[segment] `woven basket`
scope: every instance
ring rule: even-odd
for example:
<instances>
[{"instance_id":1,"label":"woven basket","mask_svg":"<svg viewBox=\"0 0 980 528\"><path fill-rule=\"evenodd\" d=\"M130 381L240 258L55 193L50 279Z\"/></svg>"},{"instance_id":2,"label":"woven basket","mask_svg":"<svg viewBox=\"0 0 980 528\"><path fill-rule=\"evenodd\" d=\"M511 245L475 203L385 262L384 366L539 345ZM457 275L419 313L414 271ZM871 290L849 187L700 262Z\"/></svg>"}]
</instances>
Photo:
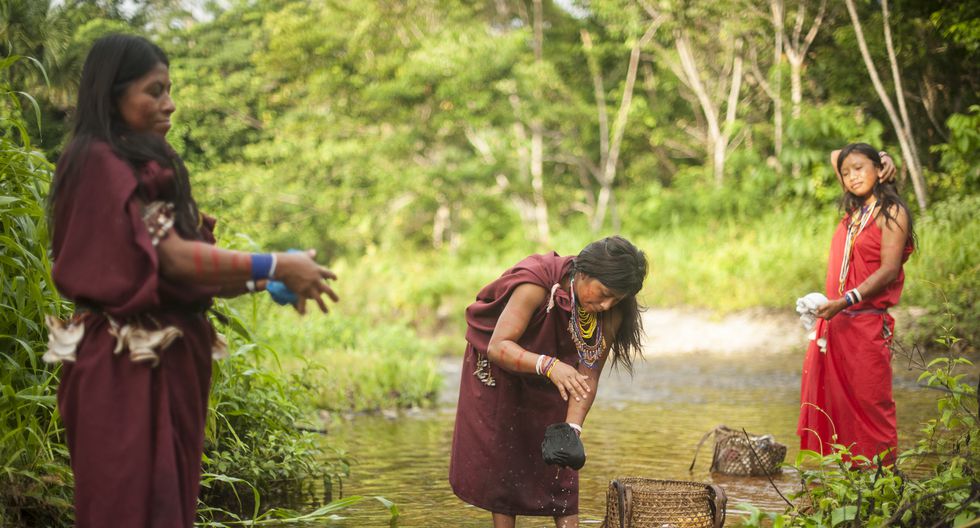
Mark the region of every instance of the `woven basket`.
<instances>
[{"instance_id":1,"label":"woven basket","mask_svg":"<svg viewBox=\"0 0 980 528\"><path fill-rule=\"evenodd\" d=\"M785 445L776 442L772 435L754 435L720 425L704 435L698 445L690 467L692 471L696 460L698 451L706 439L713 434L715 438L714 451L710 471L728 475L743 476L761 476L774 474L780 471L780 465L784 461L787 449Z\"/></svg>"},{"instance_id":2,"label":"woven basket","mask_svg":"<svg viewBox=\"0 0 980 528\"><path fill-rule=\"evenodd\" d=\"M607 493L607 508L603 528L719 528L724 526L726 497L722 487L695 482L660 480L637 477L625 477L611 481Z\"/></svg>"}]
</instances>

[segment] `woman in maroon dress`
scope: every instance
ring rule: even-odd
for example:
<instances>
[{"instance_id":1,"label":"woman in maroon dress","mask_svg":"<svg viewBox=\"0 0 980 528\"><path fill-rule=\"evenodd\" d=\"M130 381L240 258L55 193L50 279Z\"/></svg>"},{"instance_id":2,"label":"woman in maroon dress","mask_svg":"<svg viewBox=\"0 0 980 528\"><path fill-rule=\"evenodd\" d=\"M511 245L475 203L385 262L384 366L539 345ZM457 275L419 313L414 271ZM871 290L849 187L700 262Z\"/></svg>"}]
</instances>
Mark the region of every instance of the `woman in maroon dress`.
<instances>
[{"instance_id":1,"label":"woman in maroon dress","mask_svg":"<svg viewBox=\"0 0 980 528\"><path fill-rule=\"evenodd\" d=\"M857 143L833 153L832 160L845 192L841 203L846 213L838 226L831 243L826 282L826 297L831 300L817 310L818 322L807 352L802 374L801 405L798 428L802 448L826 454L832 451L832 443L848 446L851 454L871 459L879 454L886 463L894 462L897 448L897 424L893 397L890 344L895 322L886 310L899 302L904 282L903 265L913 251L915 238L910 211L891 181L881 182L882 162L878 152L870 145Z\"/></svg>"},{"instance_id":2,"label":"woman in maroon dress","mask_svg":"<svg viewBox=\"0 0 980 528\"><path fill-rule=\"evenodd\" d=\"M475 302L467 308L467 340L454 433L449 478L454 492L464 501L492 512L494 527L514 527L517 515L552 516L560 528L578 526L578 474L573 468L548 466L543 456L542 442L551 424L580 431L595 397L598 379L608 355L629 370L638 351L642 329L636 294L640 291L648 267L643 253L622 237L611 237L589 244L577 256L561 257L555 253L529 256L480 291Z\"/></svg>"},{"instance_id":3,"label":"woman in maroon dress","mask_svg":"<svg viewBox=\"0 0 980 528\"><path fill-rule=\"evenodd\" d=\"M75 479L75 518L77 527L191 527L195 520L212 359L223 351L223 342L204 315L214 296L232 296L263 288L269 279L279 280L299 296L295 306L301 313L308 298L327 310L322 295L337 298L324 280L335 276L312 260L312 253L250 254L214 248L213 219L198 213L183 162L165 140L174 106L170 96L169 61L159 48L143 38L116 34L96 41L84 64L72 137L59 161L50 196L54 282L61 293L76 303L76 313L68 323L49 318L50 348L44 359L63 363L58 399Z\"/></svg>"}]
</instances>

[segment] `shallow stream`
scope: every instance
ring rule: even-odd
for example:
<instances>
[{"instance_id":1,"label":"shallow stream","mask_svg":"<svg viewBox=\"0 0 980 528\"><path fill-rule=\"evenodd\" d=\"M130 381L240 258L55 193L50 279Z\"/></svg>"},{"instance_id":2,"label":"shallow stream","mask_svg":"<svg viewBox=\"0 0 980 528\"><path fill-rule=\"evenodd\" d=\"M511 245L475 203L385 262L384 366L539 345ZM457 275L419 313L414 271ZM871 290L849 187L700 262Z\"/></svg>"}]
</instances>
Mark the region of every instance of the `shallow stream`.
<instances>
[{"instance_id":1,"label":"shallow stream","mask_svg":"<svg viewBox=\"0 0 980 528\"><path fill-rule=\"evenodd\" d=\"M804 346L800 331L782 321L783 330L798 336L780 341L753 336L771 344L777 341L782 350L766 350L760 343L718 351L650 349L645 360L637 364L632 378L621 371L606 370L601 380L598 396L586 423L583 438L589 460L580 474L580 521L583 526L598 526L604 516L607 482L618 476L640 476L663 479L692 480L721 484L728 496L729 526L736 524L742 502L769 510L782 510L785 504L765 477L728 477L709 474L712 442L705 442L693 472L687 471L701 435L721 424L756 434L769 433L788 447L787 461L793 461L799 449L795 429L799 403L799 382ZM347 451L355 460L351 477L344 482L344 495L381 495L397 504L401 514L397 527L489 527L490 515L455 498L446 480L459 377L459 361L454 358L441 362L445 382L436 409L403 412L395 416L366 416L335 424L330 429L330 443ZM900 447L910 446L917 435L920 422L934 414L937 393L915 386L915 373L896 357L894 391L898 407ZM366 501L348 510L339 526L358 527L387 526L387 512L378 502ZM799 479L788 469L773 479L781 491L788 495L799 487ZM555 526L549 517L520 517L518 527Z\"/></svg>"}]
</instances>

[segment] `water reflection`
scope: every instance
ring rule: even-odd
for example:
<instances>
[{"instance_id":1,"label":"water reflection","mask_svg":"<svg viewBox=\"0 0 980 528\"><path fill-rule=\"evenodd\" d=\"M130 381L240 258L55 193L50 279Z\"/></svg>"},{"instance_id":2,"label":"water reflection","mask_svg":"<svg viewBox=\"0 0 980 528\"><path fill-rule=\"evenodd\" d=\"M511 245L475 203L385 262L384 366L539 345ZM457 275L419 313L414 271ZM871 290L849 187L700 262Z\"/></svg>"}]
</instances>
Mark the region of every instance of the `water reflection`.
<instances>
[{"instance_id":1,"label":"water reflection","mask_svg":"<svg viewBox=\"0 0 980 528\"><path fill-rule=\"evenodd\" d=\"M781 510L784 504L766 478L713 477L708 473L711 457L711 440L703 447L693 474L687 471L696 446L703 434L721 423L757 434L770 433L789 447L787 461L797 456L796 425L801 354L796 351L790 353L726 356L707 354L655 357L638 364L633 379L621 372L609 371L600 383L599 395L586 424L584 438L588 460L580 475L580 519L584 526L597 526L604 516L606 488L610 479L620 476L640 476L665 479L713 481L723 486L729 498L730 516L737 516L738 503L749 503L765 509ZM345 495L381 495L396 502L401 512L398 527L489 527L489 513L463 503L453 495L447 480L450 447L459 372L456 360L443 364L447 384L438 409L404 413L396 420L379 416L363 417L332 427L330 441L356 457L351 477L344 485ZM935 394L914 387L914 375L901 372L900 366L895 383L902 446L908 446L919 422L934 408ZM387 526L387 514L376 502L364 502L348 512L349 517L335 525L352 527ZM799 479L788 471L773 480L786 495L797 488ZM519 527L555 526L549 518L520 517Z\"/></svg>"}]
</instances>

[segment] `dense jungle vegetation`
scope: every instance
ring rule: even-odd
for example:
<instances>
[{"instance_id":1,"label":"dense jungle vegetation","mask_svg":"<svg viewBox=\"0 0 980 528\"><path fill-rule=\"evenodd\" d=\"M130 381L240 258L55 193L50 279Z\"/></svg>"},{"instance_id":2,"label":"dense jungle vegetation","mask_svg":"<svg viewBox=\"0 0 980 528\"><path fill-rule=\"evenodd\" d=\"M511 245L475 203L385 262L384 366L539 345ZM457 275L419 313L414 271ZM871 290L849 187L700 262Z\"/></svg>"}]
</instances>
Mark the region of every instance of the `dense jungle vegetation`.
<instances>
[{"instance_id":1,"label":"dense jungle vegetation","mask_svg":"<svg viewBox=\"0 0 980 528\"><path fill-rule=\"evenodd\" d=\"M313 0L246 0L187 2L177 0L0 0L0 512L0 526L70 525L71 477L54 400L58 371L39 362L46 342L42 316L72 311L51 285L44 203L51 172L66 138L82 61L92 41L111 32L146 34L169 53L177 112L169 139L186 160L200 207L219 218L220 243L234 248L272 250L312 247L337 274L342 301L329 316L298 317L261 296L222 304L234 356L216 368L207 438L201 522L214 526L260 515L299 518L296 512L266 511L274 492L298 493L313 479L335 490L349 470L348 456L318 447L316 411L353 412L428 405L439 386L436 358L462 351L462 310L483 284L529 252L552 250L569 255L597 237L621 232L647 252L652 268L642 298L652 306L694 306L726 311L755 307L789 310L799 295L821 288L840 189L828 161L831 150L863 140L895 157L904 194L915 215L920 245L908 265L903 306L915 308L911 334L920 342L938 341L971 358L980 330L976 304L980 278L980 3L951 0L565 0ZM975 487L966 497L976 500L976 422L954 422L944 414L937 423L974 443L956 469ZM946 387L977 391L954 377ZM336 502L319 512L325 516L346 503Z\"/></svg>"}]
</instances>

